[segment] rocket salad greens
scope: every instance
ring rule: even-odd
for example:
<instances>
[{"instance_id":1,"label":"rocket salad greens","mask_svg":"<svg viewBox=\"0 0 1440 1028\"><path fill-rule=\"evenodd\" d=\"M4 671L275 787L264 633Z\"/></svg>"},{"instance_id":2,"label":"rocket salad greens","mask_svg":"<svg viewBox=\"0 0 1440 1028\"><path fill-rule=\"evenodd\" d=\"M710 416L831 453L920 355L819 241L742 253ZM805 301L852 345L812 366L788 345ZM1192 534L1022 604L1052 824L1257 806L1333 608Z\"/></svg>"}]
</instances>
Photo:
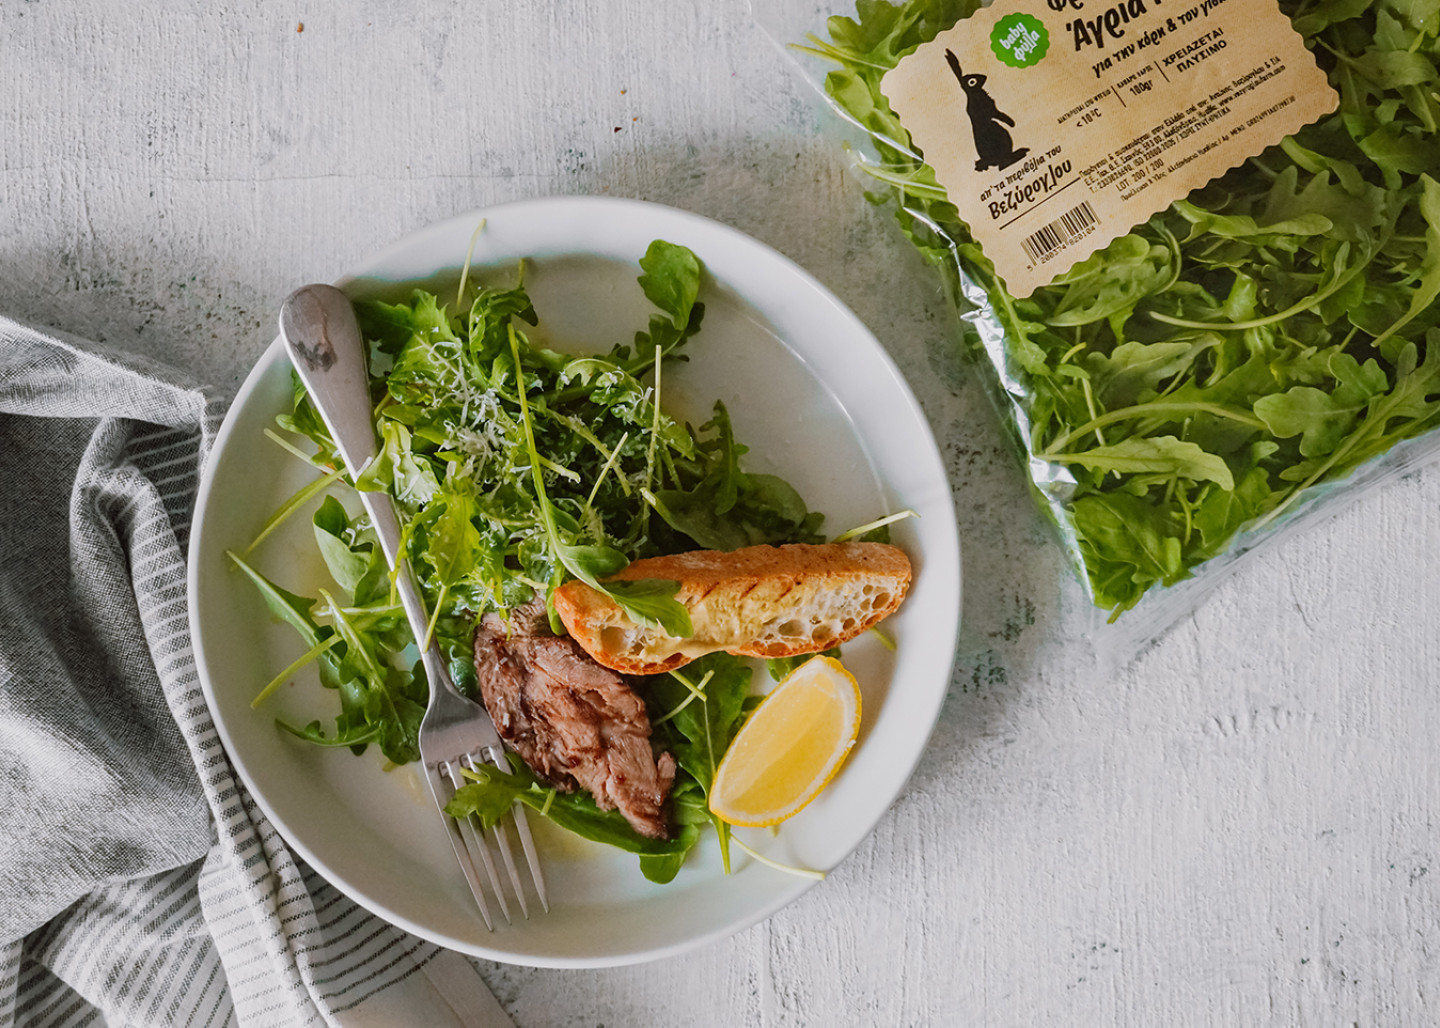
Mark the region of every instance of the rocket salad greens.
<instances>
[{"instance_id":1,"label":"rocket salad greens","mask_svg":"<svg viewBox=\"0 0 1440 1028\"><path fill-rule=\"evenodd\" d=\"M514 287L461 288L454 313L430 293L416 290L407 302L356 305L369 356L380 454L352 484L324 424L297 379L293 411L278 418L277 443L315 467L318 477L282 506L245 553L229 556L254 583L272 613L296 630L307 650L257 695L255 706L309 663L340 702L335 724L280 725L307 742L362 751L373 742L394 765L418 759L417 732L429 692L420 662L404 667L404 654L415 641L391 591L391 575L371 529L328 494L312 516L316 544L338 588L304 598L271 581L251 564L250 551L280 523L323 492L353 487L390 492L402 512L404 545L433 615L428 631L438 643L462 692L477 692L472 643L475 620L487 611L510 609L575 577L610 594L636 618L688 635L688 613L674 598L675 582L600 583L634 559L697 548L821 541L821 519L783 479L745 472L724 404L698 429L674 419L661 406L665 370L701 328L701 263L687 248L656 240L640 261L639 286L656 309L645 328L604 355L570 356L531 343L526 331L538 321L520 274ZM716 764L750 704L750 667L721 652L650 681L646 691L656 745L673 753L679 766L672 794L674 838L659 841L638 835L618 811L601 811L587 793L558 793L517 760L510 774L488 767L452 799L453 812L494 820L517 798L574 832L639 854L643 873L657 882L673 878L706 821L714 823L728 867L728 827L709 814L706 798ZM297 438L315 444L312 455L295 443Z\"/></svg>"},{"instance_id":2,"label":"rocket salad greens","mask_svg":"<svg viewBox=\"0 0 1440 1028\"><path fill-rule=\"evenodd\" d=\"M1316 484L1336 479L1440 421L1440 187L1434 175L1440 167L1440 0L1285 0L1281 2L1340 96L1340 109L1163 211L1022 301L1009 296L882 93L882 78L902 57L980 7L976 0L859 0L856 17L831 17L828 41L814 39L799 48L833 63L824 85L834 104L870 134L879 159L861 166L887 188L903 231L945 277L949 294L964 313L992 318L1003 332L1003 353L986 354L972 324L968 343L1007 380L1007 418L1062 533L1074 543L1095 604L1119 616L1156 585L1169 586L1297 505Z\"/></svg>"}]
</instances>

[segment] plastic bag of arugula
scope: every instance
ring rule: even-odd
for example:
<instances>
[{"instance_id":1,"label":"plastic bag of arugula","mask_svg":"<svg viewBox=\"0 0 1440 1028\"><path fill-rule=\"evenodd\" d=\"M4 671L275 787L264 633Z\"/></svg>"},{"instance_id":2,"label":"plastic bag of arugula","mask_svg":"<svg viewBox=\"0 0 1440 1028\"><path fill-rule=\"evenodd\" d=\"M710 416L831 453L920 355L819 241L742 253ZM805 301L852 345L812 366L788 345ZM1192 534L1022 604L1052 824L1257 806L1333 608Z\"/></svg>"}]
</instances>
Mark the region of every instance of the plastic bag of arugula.
<instances>
[{"instance_id":1,"label":"plastic bag of arugula","mask_svg":"<svg viewBox=\"0 0 1440 1028\"><path fill-rule=\"evenodd\" d=\"M472 642L475 620L490 610L508 610L574 577L608 593L636 618L688 635L688 612L674 597L675 581L600 582L634 559L702 547L731 549L759 543L818 542L821 518L779 477L745 472L724 404L696 429L663 412L663 368L682 354L702 325L701 263L686 247L656 240L640 260L639 288L657 309L646 328L604 354L572 356L533 344L525 331L539 320L521 281L512 287L469 288L463 274L452 309L432 293L416 290L405 303L364 302L356 309L367 344L380 454L352 483L328 433L297 377L293 412L279 417L272 440L315 467L318 475L278 510L244 554L229 554L275 616L297 630L307 650L258 693L254 707L310 663L339 702L335 724L279 725L305 742L362 752L373 742L393 765L419 760L417 733L429 691L408 624L392 593L391 575L372 529L334 496L357 487L390 492L402 513L402 539L432 615L431 629L462 692L478 692ZM510 774L486 767L452 797L451 812L492 822L518 798L569 831L637 854L646 878L669 882L710 822L719 837L724 865L729 870L729 827L709 812L707 798L718 761L752 704L749 666L720 652L666 675L652 676L640 690L650 714L653 743L673 754L679 767L671 793L673 833L661 840L640 835L618 810L601 810L585 791L559 792L516 758ZM323 495L312 519L316 544L336 587L308 597L291 592L256 568L251 551L284 520Z\"/></svg>"},{"instance_id":2,"label":"plastic bag of arugula","mask_svg":"<svg viewBox=\"0 0 1440 1028\"><path fill-rule=\"evenodd\" d=\"M901 229L943 277L965 352L982 367L992 397L1095 608L1116 624L1106 634L1125 658L1188 610L1245 552L1336 510L1342 501L1417 467L1440 450L1440 355L1440 143L1435 132L1440 116L1440 0L1284 0L1281 5L1340 95L1339 109L1153 217L1022 301L1008 295L881 90L881 79L900 59L983 6L973 0L859 0L854 12L811 0L753 4L755 17L847 123L846 144L876 203L891 204Z\"/></svg>"}]
</instances>

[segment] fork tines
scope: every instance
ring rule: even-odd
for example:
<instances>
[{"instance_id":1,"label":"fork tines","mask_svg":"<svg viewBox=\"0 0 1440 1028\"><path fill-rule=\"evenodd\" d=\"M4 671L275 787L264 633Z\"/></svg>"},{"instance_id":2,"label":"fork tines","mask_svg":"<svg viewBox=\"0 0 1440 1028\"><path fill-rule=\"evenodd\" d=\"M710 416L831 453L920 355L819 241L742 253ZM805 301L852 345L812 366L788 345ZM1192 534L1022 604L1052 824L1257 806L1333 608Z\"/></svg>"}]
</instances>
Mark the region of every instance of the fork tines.
<instances>
[{"instance_id":1,"label":"fork tines","mask_svg":"<svg viewBox=\"0 0 1440 1028\"><path fill-rule=\"evenodd\" d=\"M447 818L453 848L487 927L493 931L494 925L483 885L475 867L476 857L484 868L492 892L507 923L512 923L509 907L489 842L473 816L460 819ZM511 814L527 862L535 892L543 910L549 911L543 874L522 804L516 801ZM489 839L498 849L508 877L523 914L528 920L529 912L525 889L514 858L506 823L502 819L488 831ZM436 769L452 791L466 783L460 769L477 770L477 762L484 762L483 754L467 753L451 759L437 762ZM503 768L503 754L495 763Z\"/></svg>"}]
</instances>

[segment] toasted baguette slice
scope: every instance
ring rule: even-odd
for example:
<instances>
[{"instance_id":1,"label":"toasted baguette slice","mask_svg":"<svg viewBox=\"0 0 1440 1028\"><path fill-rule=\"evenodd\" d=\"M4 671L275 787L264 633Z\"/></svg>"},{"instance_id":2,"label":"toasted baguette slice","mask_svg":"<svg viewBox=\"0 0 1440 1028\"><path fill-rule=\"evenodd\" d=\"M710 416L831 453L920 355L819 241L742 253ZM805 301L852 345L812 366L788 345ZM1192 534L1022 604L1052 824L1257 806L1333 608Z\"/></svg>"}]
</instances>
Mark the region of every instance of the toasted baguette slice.
<instances>
[{"instance_id":1,"label":"toasted baguette slice","mask_svg":"<svg viewBox=\"0 0 1440 1028\"><path fill-rule=\"evenodd\" d=\"M607 581L656 579L680 582L676 597L689 611L694 633L686 639L638 624L612 599L576 579L554 591L553 605L573 638L599 663L626 674L654 674L673 670L706 653L722 650L738 655L772 658L819 652L855 638L897 609L911 582L911 564L902 550L880 543L850 542L817 545L754 546L731 551L702 550L636 561Z\"/></svg>"}]
</instances>

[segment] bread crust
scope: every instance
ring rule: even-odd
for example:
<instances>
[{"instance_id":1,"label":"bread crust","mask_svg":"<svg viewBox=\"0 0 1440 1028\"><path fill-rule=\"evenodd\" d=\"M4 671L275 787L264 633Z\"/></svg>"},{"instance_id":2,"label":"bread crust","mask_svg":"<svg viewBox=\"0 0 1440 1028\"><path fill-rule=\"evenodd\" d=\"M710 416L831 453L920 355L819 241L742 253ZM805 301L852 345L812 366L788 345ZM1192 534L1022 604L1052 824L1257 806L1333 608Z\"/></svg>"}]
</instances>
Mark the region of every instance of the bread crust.
<instances>
[{"instance_id":1,"label":"bread crust","mask_svg":"<svg viewBox=\"0 0 1440 1028\"><path fill-rule=\"evenodd\" d=\"M898 608L908 589L912 574L909 558L897 547L881 543L849 542L748 547L733 551L700 550L636 561L606 581L668 580L680 583L675 598L689 610L694 633L685 640L639 625L608 596L575 579L554 590L553 605L572 637L598 662L621 673L645 675L673 670L704 654L722 649L736 655L770 658L795 656L825 650L861 635Z\"/></svg>"}]
</instances>

